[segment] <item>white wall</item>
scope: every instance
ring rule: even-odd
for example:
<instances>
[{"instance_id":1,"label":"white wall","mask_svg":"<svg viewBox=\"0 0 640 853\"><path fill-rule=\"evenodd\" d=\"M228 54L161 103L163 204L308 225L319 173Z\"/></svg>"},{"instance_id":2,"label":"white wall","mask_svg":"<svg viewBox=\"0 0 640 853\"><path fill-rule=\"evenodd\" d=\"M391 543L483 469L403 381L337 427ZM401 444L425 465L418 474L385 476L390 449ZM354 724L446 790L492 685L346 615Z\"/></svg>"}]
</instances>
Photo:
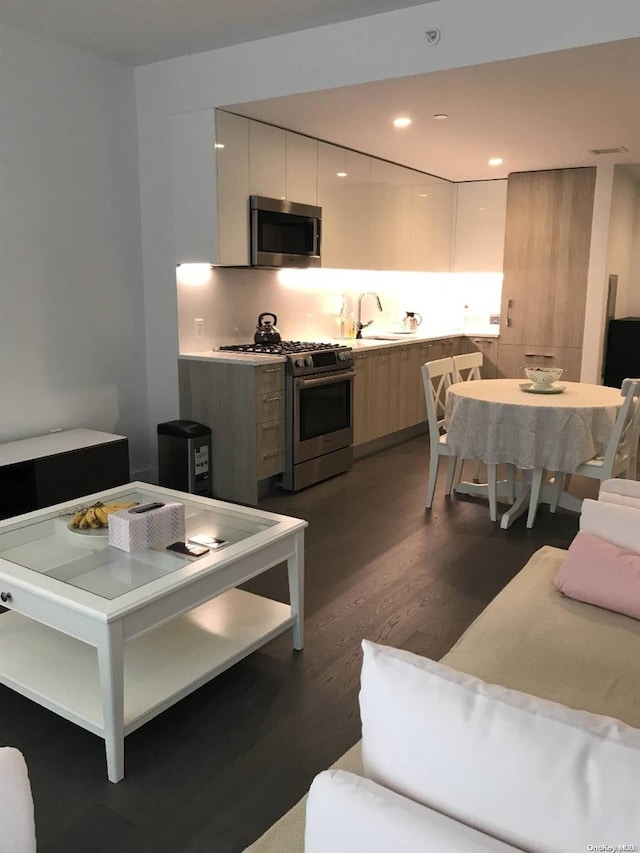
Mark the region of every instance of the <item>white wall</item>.
<instances>
[{"instance_id":1,"label":"white wall","mask_svg":"<svg viewBox=\"0 0 640 853\"><path fill-rule=\"evenodd\" d=\"M232 103L421 73L638 36L640 32L640 7L635 0L581 0L577 16L575 0L482 0L451 0L394 12L154 64L136 70L138 108L145 301L150 418L151 425L176 416L178 409L177 378L177 308L172 249L171 174L167 134L167 117L174 113L201 110ZM442 32L441 42L432 49L424 44L424 30L438 26Z\"/></svg>"},{"instance_id":2,"label":"white wall","mask_svg":"<svg viewBox=\"0 0 640 853\"><path fill-rule=\"evenodd\" d=\"M61 427L89 427L126 434L131 438L132 469L147 468L148 411L146 393L134 74L131 69L11 28L0 27L0 380L0 442L30 436Z\"/></svg>"},{"instance_id":3,"label":"white wall","mask_svg":"<svg viewBox=\"0 0 640 853\"><path fill-rule=\"evenodd\" d=\"M629 316L629 309L632 299L632 284L630 274L635 223L637 184L634 178L623 169L615 167L613 180L607 254L607 272L618 276L616 308L616 317Z\"/></svg>"}]
</instances>

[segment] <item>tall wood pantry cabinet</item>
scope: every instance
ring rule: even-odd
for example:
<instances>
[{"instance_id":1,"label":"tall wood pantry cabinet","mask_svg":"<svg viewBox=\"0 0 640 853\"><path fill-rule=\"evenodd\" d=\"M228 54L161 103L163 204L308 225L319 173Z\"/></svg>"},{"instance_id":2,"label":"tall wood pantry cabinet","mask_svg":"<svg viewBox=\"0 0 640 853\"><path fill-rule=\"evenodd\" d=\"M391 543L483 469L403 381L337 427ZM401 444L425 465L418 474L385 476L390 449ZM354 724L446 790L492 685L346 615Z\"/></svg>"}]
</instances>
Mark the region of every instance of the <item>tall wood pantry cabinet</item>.
<instances>
[{"instance_id":1,"label":"tall wood pantry cabinet","mask_svg":"<svg viewBox=\"0 0 640 853\"><path fill-rule=\"evenodd\" d=\"M508 179L503 282L498 371L504 377L523 377L523 366L537 364L561 367L567 370L563 378L577 382L580 377L596 168L588 167L511 174Z\"/></svg>"}]
</instances>

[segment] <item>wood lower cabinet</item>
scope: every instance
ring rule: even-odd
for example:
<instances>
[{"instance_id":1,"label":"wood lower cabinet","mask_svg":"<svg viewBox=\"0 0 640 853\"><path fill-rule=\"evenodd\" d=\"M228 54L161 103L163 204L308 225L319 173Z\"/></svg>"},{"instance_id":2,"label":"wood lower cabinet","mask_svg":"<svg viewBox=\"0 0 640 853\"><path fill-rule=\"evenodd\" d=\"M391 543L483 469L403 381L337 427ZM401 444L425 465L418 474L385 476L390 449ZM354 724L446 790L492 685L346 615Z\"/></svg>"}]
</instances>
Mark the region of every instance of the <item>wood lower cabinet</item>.
<instances>
[{"instance_id":1,"label":"wood lower cabinet","mask_svg":"<svg viewBox=\"0 0 640 853\"><path fill-rule=\"evenodd\" d=\"M354 383L354 446L362 445L426 422L427 417L421 368L425 362L460 354L463 349L463 337L457 336L444 339L417 342L410 345L355 353L356 377Z\"/></svg>"},{"instance_id":2,"label":"wood lower cabinet","mask_svg":"<svg viewBox=\"0 0 640 853\"><path fill-rule=\"evenodd\" d=\"M474 352L481 352L483 356L483 363L481 371L482 378L487 379L494 379L498 377L498 362L499 342L497 338L493 338L472 337L470 338L465 338L463 342L464 351L469 353Z\"/></svg>"},{"instance_id":3,"label":"wood lower cabinet","mask_svg":"<svg viewBox=\"0 0 640 853\"><path fill-rule=\"evenodd\" d=\"M240 362L230 363L212 360L194 360L182 358L179 362L180 413L182 418L189 418L208 425L212 430L212 481L214 498L255 505L259 496L259 481L283 472L285 467L285 374L284 362L256 366Z\"/></svg>"},{"instance_id":4,"label":"wood lower cabinet","mask_svg":"<svg viewBox=\"0 0 640 853\"><path fill-rule=\"evenodd\" d=\"M563 378L568 381L580 381L582 349L569 347L538 347L519 345L504 344L500 342L498 352L498 376L504 378L521 378L525 381L524 367L546 366L564 368Z\"/></svg>"}]
</instances>

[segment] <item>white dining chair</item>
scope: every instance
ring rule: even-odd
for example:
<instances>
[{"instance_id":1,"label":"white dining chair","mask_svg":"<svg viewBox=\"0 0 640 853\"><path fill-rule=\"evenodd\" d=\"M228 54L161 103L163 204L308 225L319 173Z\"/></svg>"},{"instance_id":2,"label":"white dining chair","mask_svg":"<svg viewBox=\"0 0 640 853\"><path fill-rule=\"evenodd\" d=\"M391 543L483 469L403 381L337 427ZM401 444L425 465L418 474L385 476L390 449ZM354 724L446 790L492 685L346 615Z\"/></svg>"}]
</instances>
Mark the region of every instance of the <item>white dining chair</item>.
<instances>
[{"instance_id":1,"label":"white dining chair","mask_svg":"<svg viewBox=\"0 0 640 853\"><path fill-rule=\"evenodd\" d=\"M453 356L453 381L458 382L482 380L481 370L483 366L483 355L480 351ZM505 467L507 488L507 499L511 505L515 500L515 469L513 465L507 463ZM483 462L477 461L473 482L480 483L480 475ZM487 481L491 484L491 478L488 471ZM492 521L496 519L492 515Z\"/></svg>"},{"instance_id":2,"label":"white dining chair","mask_svg":"<svg viewBox=\"0 0 640 853\"><path fill-rule=\"evenodd\" d=\"M1 747L0 752L0 850L9 853L36 853L36 842L32 794L26 764L20 751L11 747Z\"/></svg>"},{"instance_id":3,"label":"white dining chair","mask_svg":"<svg viewBox=\"0 0 640 853\"><path fill-rule=\"evenodd\" d=\"M622 384L621 393L625 399L620 409L603 457L596 457L582 464L571 474L560 474L556 473L550 506L551 513L556 511L562 488L568 488L568 479L575 475L596 479L601 482L613 478L636 479L638 444L640 434L640 379L626 378Z\"/></svg>"},{"instance_id":4,"label":"white dining chair","mask_svg":"<svg viewBox=\"0 0 640 853\"><path fill-rule=\"evenodd\" d=\"M431 508L435 491L440 457L444 456L448 457L447 477L445 491L448 496L452 494L455 483L459 481L462 470L463 460L455 457L448 446L446 432L444 432L444 413L447 389L452 385L453 371L453 359L450 357L425 363L421 368L425 393L430 441L430 456L428 482L425 508ZM492 521L497 521L497 465L488 463L487 472L490 515Z\"/></svg>"},{"instance_id":5,"label":"white dining chair","mask_svg":"<svg viewBox=\"0 0 640 853\"><path fill-rule=\"evenodd\" d=\"M453 356L453 381L457 382L477 380L481 380L481 369L483 365L483 354L480 352L474 352Z\"/></svg>"},{"instance_id":6,"label":"white dining chair","mask_svg":"<svg viewBox=\"0 0 640 853\"><path fill-rule=\"evenodd\" d=\"M427 493L425 507L431 508L435 491L440 457L444 456L448 457L448 462L446 488L446 494L451 495L456 474L457 458L451 454L444 428L444 410L447 390L452 383L453 371L453 359L449 357L425 363L421 368L425 394L430 442L430 455Z\"/></svg>"}]
</instances>

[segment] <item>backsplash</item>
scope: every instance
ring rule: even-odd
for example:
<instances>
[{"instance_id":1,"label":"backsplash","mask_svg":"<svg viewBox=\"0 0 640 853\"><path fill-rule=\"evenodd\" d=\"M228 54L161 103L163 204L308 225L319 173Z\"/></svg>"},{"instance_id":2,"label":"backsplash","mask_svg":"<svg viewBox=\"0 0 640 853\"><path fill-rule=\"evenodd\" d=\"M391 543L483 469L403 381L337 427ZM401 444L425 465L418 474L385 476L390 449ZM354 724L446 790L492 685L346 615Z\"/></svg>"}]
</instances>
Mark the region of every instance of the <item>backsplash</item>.
<instances>
[{"instance_id":1,"label":"backsplash","mask_svg":"<svg viewBox=\"0 0 640 853\"><path fill-rule=\"evenodd\" d=\"M278 328L284 339L301 340L331 339L340 335L339 315L342 294L346 295L348 311L356 313L358 294L373 290L380 298L383 308L380 313L373 297L365 297L362 306L362 321L374 320L372 331L392 331L407 311L416 311L424 317L420 332L434 333L463 330L475 333L498 330L495 325L490 326L490 315L499 313L502 282L501 273L427 273L320 269L296 270L274 270L215 268L198 284L187 284L179 266L177 279L180 353L207 351L226 344L252 341L259 313L270 311L278 316ZM202 336L195 336L195 319L202 320Z\"/></svg>"}]
</instances>

